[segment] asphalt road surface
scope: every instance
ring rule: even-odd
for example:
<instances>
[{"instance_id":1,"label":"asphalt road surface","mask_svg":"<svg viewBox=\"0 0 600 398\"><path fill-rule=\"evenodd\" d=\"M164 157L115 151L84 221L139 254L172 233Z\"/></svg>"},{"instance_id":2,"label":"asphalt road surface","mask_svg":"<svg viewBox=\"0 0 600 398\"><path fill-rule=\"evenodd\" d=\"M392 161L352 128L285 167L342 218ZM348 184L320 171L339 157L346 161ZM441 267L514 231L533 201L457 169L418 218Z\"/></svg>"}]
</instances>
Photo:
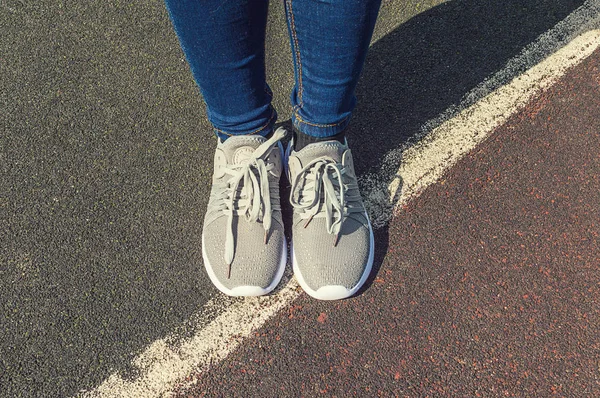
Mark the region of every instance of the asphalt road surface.
<instances>
[{"instance_id":1,"label":"asphalt road surface","mask_svg":"<svg viewBox=\"0 0 600 398\"><path fill-rule=\"evenodd\" d=\"M173 335L185 340L199 324L210 322L236 300L222 298L203 272L200 239L215 146L199 95L162 2L85 2L4 0L0 2L0 270L0 397L62 397L93 389L115 372L136 378L132 360L153 341ZM316 303L304 295L274 318L252 339L210 372L189 376L199 381L197 387L180 387L181 395L263 395L263 387L287 395L339 394L344 391L389 394L392 388L410 395L473 392L480 386L483 395L517 391L518 386L569 395L570 388L583 396L598 390L597 270L599 222L593 203L598 203L598 62L597 53L551 91L494 133L493 139L454 168L443 184L434 186L388 225L378 229L378 271L361 297L335 304ZM389 166L385 154L418 136L423 125L466 101L465 95L503 67L534 41L580 7L598 10L598 0L418 1L385 1L357 94L359 101L349 136L359 174L365 175ZM280 115L289 114L288 96L292 83L291 59L281 3L272 1L268 34L268 74ZM541 60L576 36L599 25L595 13L564 32L506 76L507 81ZM483 210L496 208L493 218Z\"/></svg>"}]
</instances>

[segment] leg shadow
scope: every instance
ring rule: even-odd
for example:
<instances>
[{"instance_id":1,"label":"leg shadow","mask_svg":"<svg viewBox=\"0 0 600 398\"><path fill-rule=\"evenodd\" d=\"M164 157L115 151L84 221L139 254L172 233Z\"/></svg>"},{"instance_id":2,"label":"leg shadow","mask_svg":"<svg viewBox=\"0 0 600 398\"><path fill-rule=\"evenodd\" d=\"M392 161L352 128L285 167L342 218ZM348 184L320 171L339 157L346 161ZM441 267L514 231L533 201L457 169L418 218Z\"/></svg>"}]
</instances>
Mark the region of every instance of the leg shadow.
<instances>
[{"instance_id":1,"label":"leg shadow","mask_svg":"<svg viewBox=\"0 0 600 398\"><path fill-rule=\"evenodd\" d=\"M402 147L421 137L422 126L448 109L459 104L465 95L488 77L504 67L509 60L517 55L540 35L551 28L584 3L584 0L510 0L506 1L472 0L457 0L444 3L414 17L372 45L356 93L358 102L348 136L356 161L356 170L361 182L361 191L369 205L370 216L381 226L375 231L376 253L372 274L361 292L367 289L377 276L389 247L388 221L392 216L394 200L389 200L388 185L394 178L400 164ZM556 49L548 49L549 54Z\"/></svg>"}]
</instances>

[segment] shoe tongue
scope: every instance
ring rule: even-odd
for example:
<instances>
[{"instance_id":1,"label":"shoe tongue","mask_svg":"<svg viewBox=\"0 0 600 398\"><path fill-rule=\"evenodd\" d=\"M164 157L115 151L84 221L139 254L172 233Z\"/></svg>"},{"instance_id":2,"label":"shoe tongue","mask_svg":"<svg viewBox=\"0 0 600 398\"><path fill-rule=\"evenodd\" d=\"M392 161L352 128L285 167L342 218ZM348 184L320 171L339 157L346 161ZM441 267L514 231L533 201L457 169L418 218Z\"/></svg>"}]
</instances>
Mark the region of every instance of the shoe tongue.
<instances>
[{"instance_id":1,"label":"shoe tongue","mask_svg":"<svg viewBox=\"0 0 600 398\"><path fill-rule=\"evenodd\" d=\"M236 136L230 137L224 141L221 147L227 159L229 164L240 164L248 160L259 146L266 141L266 138L258 135L253 135L251 136Z\"/></svg>"},{"instance_id":2,"label":"shoe tongue","mask_svg":"<svg viewBox=\"0 0 600 398\"><path fill-rule=\"evenodd\" d=\"M294 154L300 161L302 165L305 165L316 158L325 157L332 158L335 162L342 163L342 157L344 152L348 147L336 140L329 141L319 142L310 144Z\"/></svg>"}]
</instances>

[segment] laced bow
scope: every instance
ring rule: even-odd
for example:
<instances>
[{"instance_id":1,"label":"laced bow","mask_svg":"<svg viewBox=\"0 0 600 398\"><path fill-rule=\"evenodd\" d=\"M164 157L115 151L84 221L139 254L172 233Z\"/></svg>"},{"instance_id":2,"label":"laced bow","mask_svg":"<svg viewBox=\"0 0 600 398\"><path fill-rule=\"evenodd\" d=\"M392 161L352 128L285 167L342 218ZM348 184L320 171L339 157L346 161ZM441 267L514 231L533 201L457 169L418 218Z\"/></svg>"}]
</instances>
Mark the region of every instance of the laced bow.
<instances>
[{"instance_id":1,"label":"laced bow","mask_svg":"<svg viewBox=\"0 0 600 398\"><path fill-rule=\"evenodd\" d=\"M217 190L221 193L220 200L216 201L218 209L228 215L225 244L224 257L225 262L228 266L228 279L230 275L235 251L235 240L233 232L233 220L235 215L244 216L247 222L257 222L261 217L265 233L264 241L266 245L272 222L272 211L280 209L278 203L271 204L271 188L269 182L269 172L273 170L275 165L266 161L271 152L275 148L275 144L285 136L285 130L278 129L272 137L255 149L251 156L240 164L228 165L223 171L232 177L222 182L224 188Z\"/></svg>"},{"instance_id":2,"label":"laced bow","mask_svg":"<svg viewBox=\"0 0 600 398\"><path fill-rule=\"evenodd\" d=\"M290 203L298 211L301 218L305 220L305 229L314 217L325 217L327 232L334 235L333 245L336 246L343 221L352 213L365 212L361 205L361 199L358 189L358 185L355 179L348 176L346 168L341 164L336 162L331 158L317 158L310 162L300 170L292 183L290 198Z\"/></svg>"}]
</instances>

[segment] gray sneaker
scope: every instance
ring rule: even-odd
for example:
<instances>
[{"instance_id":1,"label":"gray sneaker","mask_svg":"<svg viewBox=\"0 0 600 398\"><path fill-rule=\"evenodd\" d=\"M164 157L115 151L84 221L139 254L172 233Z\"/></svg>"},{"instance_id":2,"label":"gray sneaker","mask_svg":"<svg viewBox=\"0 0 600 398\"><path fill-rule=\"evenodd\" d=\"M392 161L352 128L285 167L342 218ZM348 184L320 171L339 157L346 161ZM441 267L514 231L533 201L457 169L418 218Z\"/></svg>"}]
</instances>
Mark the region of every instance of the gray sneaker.
<instances>
[{"instance_id":1,"label":"gray sneaker","mask_svg":"<svg viewBox=\"0 0 600 398\"><path fill-rule=\"evenodd\" d=\"M327 141L310 144L297 152L292 150L293 144L288 145L287 154L288 176L292 184L290 197L290 201L294 209L293 230L292 261L294 273L300 285L310 296L324 300L335 300L352 296L365 282L370 272L374 256L374 241L372 229L359 191L351 153L347 145L336 141Z\"/></svg>"},{"instance_id":2,"label":"gray sneaker","mask_svg":"<svg viewBox=\"0 0 600 398\"><path fill-rule=\"evenodd\" d=\"M279 128L270 139L259 136L233 136L224 141L219 140L215 154L212 187L202 234L202 250L205 267L213 284L224 293L233 296L257 296L266 294L275 288L280 281L284 272L287 258L287 249L280 207L279 188L279 181L282 171L283 149L280 140L286 136L285 130Z\"/></svg>"}]
</instances>

